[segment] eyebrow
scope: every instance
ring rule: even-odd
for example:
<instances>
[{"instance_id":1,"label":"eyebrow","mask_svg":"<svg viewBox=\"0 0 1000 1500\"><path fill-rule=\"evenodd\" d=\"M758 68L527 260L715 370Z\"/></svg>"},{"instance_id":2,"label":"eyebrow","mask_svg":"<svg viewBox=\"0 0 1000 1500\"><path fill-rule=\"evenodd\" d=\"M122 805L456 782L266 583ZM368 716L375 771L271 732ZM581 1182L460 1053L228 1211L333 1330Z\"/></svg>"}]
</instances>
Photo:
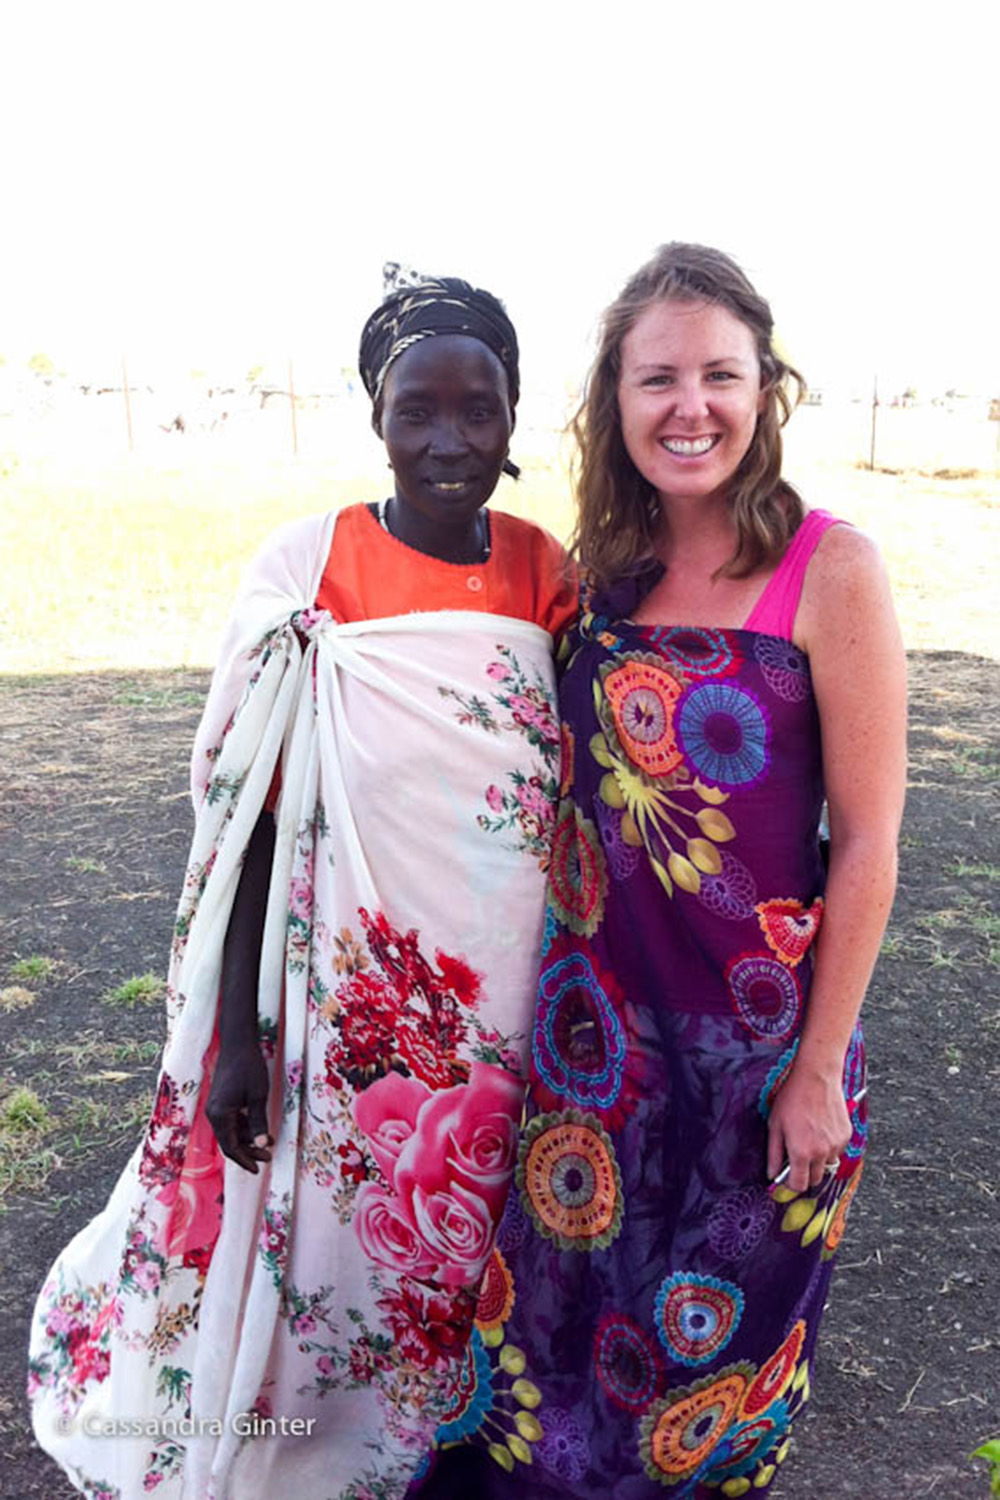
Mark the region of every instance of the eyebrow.
<instances>
[{"instance_id":1,"label":"eyebrow","mask_svg":"<svg viewBox=\"0 0 1000 1500\"><path fill-rule=\"evenodd\" d=\"M433 384L424 384L418 379L408 383L405 379L392 388L393 399L427 399L436 399L438 394ZM503 400L502 392L486 385L477 385L471 384L463 388L462 398L482 400L494 399L499 402Z\"/></svg>"},{"instance_id":2,"label":"eyebrow","mask_svg":"<svg viewBox=\"0 0 1000 1500\"><path fill-rule=\"evenodd\" d=\"M731 363L745 368L747 362L741 356L731 355L707 361L702 368L708 369ZM661 371L666 372L674 372L678 367L670 363L656 362L634 366L637 372Z\"/></svg>"}]
</instances>

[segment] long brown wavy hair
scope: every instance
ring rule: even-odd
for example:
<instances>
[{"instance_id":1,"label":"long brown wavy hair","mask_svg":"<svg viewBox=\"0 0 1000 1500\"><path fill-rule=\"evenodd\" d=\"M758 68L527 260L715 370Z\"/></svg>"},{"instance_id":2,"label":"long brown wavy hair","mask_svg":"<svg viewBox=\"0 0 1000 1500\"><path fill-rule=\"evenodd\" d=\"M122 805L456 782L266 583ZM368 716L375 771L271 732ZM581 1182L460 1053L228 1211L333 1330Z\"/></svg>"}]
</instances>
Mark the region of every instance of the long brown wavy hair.
<instances>
[{"instance_id":1,"label":"long brown wavy hair","mask_svg":"<svg viewBox=\"0 0 1000 1500\"><path fill-rule=\"evenodd\" d=\"M643 313L658 301L704 302L724 306L755 335L764 402L751 443L730 483L729 502L738 537L734 553L718 572L738 579L780 559L805 514L800 495L781 475L782 453L781 428L806 390L803 377L774 351L772 311L737 264L721 251L701 245L673 242L664 246L631 278L603 316L598 352L570 429L578 443L573 475L578 511L571 551L601 585L637 572L653 554L663 517L655 489L634 466L623 441L618 400L622 341Z\"/></svg>"}]
</instances>

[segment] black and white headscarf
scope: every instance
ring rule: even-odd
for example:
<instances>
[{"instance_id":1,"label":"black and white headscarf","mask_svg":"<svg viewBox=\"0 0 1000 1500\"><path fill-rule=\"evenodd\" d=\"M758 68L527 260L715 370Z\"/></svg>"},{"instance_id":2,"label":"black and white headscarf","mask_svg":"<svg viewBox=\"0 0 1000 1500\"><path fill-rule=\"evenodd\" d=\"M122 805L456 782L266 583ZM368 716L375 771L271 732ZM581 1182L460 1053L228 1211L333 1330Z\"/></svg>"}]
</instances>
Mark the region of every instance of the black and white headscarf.
<instances>
[{"instance_id":1,"label":"black and white headscarf","mask_svg":"<svg viewBox=\"0 0 1000 1500\"><path fill-rule=\"evenodd\" d=\"M381 306L369 317L360 336L359 367L364 386L378 410L386 376L393 362L412 345L433 335L458 334L479 339L497 356L507 373L511 411L519 398L518 342L515 330L501 302L487 291L475 288L463 279L448 277L425 277L392 261L383 268L386 294Z\"/></svg>"}]
</instances>

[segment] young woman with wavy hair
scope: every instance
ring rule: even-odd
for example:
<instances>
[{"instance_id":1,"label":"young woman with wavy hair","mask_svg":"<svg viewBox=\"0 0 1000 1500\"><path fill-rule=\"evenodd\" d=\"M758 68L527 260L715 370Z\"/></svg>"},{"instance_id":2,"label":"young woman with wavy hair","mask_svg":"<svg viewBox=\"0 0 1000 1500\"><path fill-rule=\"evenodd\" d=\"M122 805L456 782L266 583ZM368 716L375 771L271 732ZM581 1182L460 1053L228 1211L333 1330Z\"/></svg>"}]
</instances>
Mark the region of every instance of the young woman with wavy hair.
<instances>
[{"instance_id":1,"label":"young woman with wavy hair","mask_svg":"<svg viewBox=\"0 0 1000 1500\"><path fill-rule=\"evenodd\" d=\"M609 310L576 429L579 443L577 555L591 578L562 679L563 773L554 837L528 1103L512 1193L484 1285L463 1385L440 1435L427 1493L565 1500L735 1497L769 1491L809 1392L815 1342L837 1247L860 1179L867 1129L866 1070L858 1015L891 904L904 784L905 661L883 567L869 539L824 511L809 510L781 473L780 427L801 377L774 352L770 309L735 263L715 249L671 243L640 269ZM831 840L828 872L820 855L819 823L827 798Z\"/></svg>"}]
</instances>

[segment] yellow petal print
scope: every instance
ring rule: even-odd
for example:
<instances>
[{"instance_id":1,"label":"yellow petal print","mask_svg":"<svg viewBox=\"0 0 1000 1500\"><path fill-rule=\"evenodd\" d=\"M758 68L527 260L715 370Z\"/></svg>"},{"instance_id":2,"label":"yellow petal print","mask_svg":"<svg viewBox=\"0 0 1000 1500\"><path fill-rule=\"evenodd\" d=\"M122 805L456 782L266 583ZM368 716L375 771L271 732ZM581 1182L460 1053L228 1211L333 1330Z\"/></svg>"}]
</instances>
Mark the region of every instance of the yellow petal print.
<instances>
[{"instance_id":1,"label":"yellow petal print","mask_svg":"<svg viewBox=\"0 0 1000 1500\"><path fill-rule=\"evenodd\" d=\"M721 856L715 846L707 840L701 839L692 839L687 842L687 856L699 871L714 875L720 871L722 864Z\"/></svg>"},{"instance_id":2,"label":"yellow petal print","mask_svg":"<svg viewBox=\"0 0 1000 1500\"><path fill-rule=\"evenodd\" d=\"M514 1467L514 1459L507 1447L494 1442L489 1445L488 1451L491 1457L503 1468L508 1472L512 1471Z\"/></svg>"},{"instance_id":3,"label":"yellow petal print","mask_svg":"<svg viewBox=\"0 0 1000 1500\"><path fill-rule=\"evenodd\" d=\"M516 1434L511 1433L506 1435L506 1441L510 1450L518 1461L527 1464L531 1464L533 1460L531 1449L524 1439Z\"/></svg>"},{"instance_id":4,"label":"yellow petal print","mask_svg":"<svg viewBox=\"0 0 1000 1500\"><path fill-rule=\"evenodd\" d=\"M707 786L696 776L692 784L694 789L700 798L707 803L718 806L728 799L729 794L720 790L719 788Z\"/></svg>"},{"instance_id":5,"label":"yellow petal print","mask_svg":"<svg viewBox=\"0 0 1000 1500\"><path fill-rule=\"evenodd\" d=\"M606 805L613 808L625 808L625 798L617 779L613 773L609 772L602 777L599 788L599 796Z\"/></svg>"},{"instance_id":6,"label":"yellow petal print","mask_svg":"<svg viewBox=\"0 0 1000 1500\"><path fill-rule=\"evenodd\" d=\"M606 769L610 769L613 764L613 759L608 749L604 735L598 732L593 735L589 742L590 753L597 763Z\"/></svg>"},{"instance_id":7,"label":"yellow petal print","mask_svg":"<svg viewBox=\"0 0 1000 1500\"><path fill-rule=\"evenodd\" d=\"M799 1198L788 1206L782 1221L781 1228L785 1233L803 1229L809 1221L816 1208L816 1198Z\"/></svg>"},{"instance_id":8,"label":"yellow petal print","mask_svg":"<svg viewBox=\"0 0 1000 1500\"><path fill-rule=\"evenodd\" d=\"M821 1209L809 1221L801 1237L801 1244L805 1247L818 1237L822 1230L826 1219L826 1209Z\"/></svg>"},{"instance_id":9,"label":"yellow petal print","mask_svg":"<svg viewBox=\"0 0 1000 1500\"><path fill-rule=\"evenodd\" d=\"M668 861L668 870L675 883L682 889L693 894L697 893L701 884L699 872L690 861L676 852L672 852Z\"/></svg>"},{"instance_id":10,"label":"yellow petal print","mask_svg":"<svg viewBox=\"0 0 1000 1500\"><path fill-rule=\"evenodd\" d=\"M735 830L731 822L726 815L713 808L703 808L697 813L696 818L700 831L715 842L726 842L735 837Z\"/></svg>"},{"instance_id":11,"label":"yellow petal print","mask_svg":"<svg viewBox=\"0 0 1000 1500\"><path fill-rule=\"evenodd\" d=\"M543 1428L539 1421L531 1413L522 1410L517 1412L514 1417L515 1424L522 1437L532 1442L540 1440L543 1435Z\"/></svg>"},{"instance_id":12,"label":"yellow petal print","mask_svg":"<svg viewBox=\"0 0 1000 1500\"><path fill-rule=\"evenodd\" d=\"M633 847L641 847L643 840L633 817L630 812L624 812L621 827L621 835L624 842Z\"/></svg>"},{"instance_id":13,"label":"yellow petal print","mask_svg":"<svg viewBox=\"0 0 1000 1500\"><path fill-rule=\"evenodd\" d=\"M541 1403L542 1395L538 1387L532 1382L523 1377L515 1380L512 1386L512 1392L516 1399L522 1407L534 1409Z\"/></svg>"}]
</instances>

